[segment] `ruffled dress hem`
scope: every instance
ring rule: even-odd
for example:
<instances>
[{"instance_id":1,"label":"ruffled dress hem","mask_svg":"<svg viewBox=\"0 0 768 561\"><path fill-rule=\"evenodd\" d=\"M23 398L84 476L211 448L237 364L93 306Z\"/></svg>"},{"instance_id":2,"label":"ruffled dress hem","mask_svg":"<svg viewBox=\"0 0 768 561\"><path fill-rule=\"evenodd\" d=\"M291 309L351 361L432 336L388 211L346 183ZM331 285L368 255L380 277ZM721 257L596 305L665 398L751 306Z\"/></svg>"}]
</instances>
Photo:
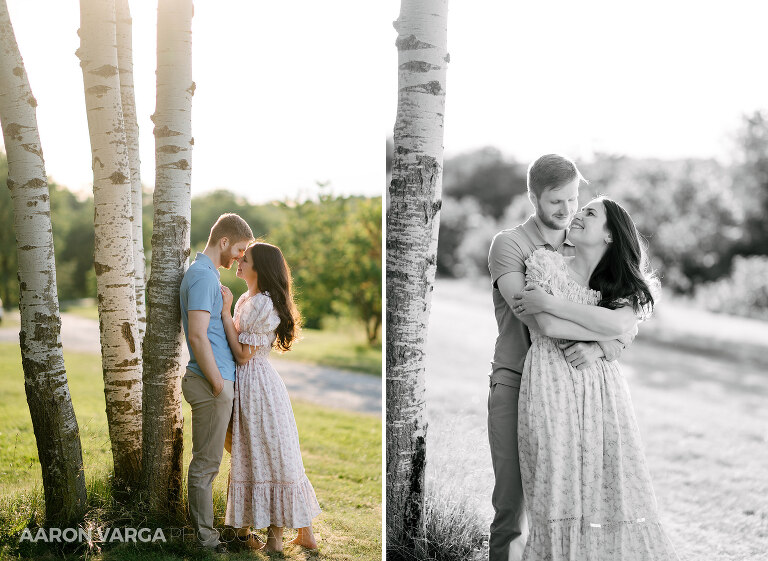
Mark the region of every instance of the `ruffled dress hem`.
<instances>
[{"instance_id":1,"label":"ruffled dress hem","mask_svg":"<svg viewBox=\"0 0 768 561\"><path fill-rule=\"evenodd\" d=\"M227 508L225 523L233 527L240 528L244 527L265 528L271 525L279 527L302 528L311 526L312 520L322 512L309 479L305 477L301 483L261 482L231 482L228 489Z\"/></svg>"},{"instance_id":2,"label":"ruffled dress hem","mask_svg":"<svg viewBox=\"0 0 768 561\"><path fill-rule=\"evenodd\" d=\"M523 561L570 561L574 560L585 561L619 560L626 561L676 561L678 557L660 522L647 520L643 518L631 520L603 523L594 523L580 517L562 520L552 521L546 524L534 525L531 529L523 557Z\"/></svg>"}]
</instances>

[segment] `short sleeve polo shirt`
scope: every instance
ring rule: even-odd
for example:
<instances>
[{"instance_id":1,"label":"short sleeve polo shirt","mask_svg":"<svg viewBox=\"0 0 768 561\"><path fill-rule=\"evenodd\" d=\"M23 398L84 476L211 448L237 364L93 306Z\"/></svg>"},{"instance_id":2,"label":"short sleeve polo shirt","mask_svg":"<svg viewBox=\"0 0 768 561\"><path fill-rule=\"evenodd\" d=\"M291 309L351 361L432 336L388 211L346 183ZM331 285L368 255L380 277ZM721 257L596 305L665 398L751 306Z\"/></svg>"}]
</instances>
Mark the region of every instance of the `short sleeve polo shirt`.
<instances>
[{"instance_id":1,"label":"short sleeve polo shirt","mask_svg":"<svg viewBox=\"0 0 768 561\"><path fill-rule=\"evenodd\" d=\"M220 274L209 257L202 253L198 252L194 261L185 274L180 287L180 300L182 321L190 357L187 369L199 375L204 377L203 373L195 358L194 354L189 344L188 315L190 310L202 310L210 313L210 318L207 333L213 352L216 363L223 379L234 381L236 365L227 340L221 316L223 301L220 288Z\"/></svg>"},{"instance_id":2,"label":"short sleeve polo shirt","mask_svg":"<svg viewBox=\"0 0 768 561\"><path fill-rule=\"evenodd\" d=\"M573 245L566 239L559 248L552 247L544 238L532 214L523 224L514 228L501 231L493 238L488 258L488 264L492 282L492 295L498 332L492 363L491 381L519 387L526 354L531 345L530 334L527 326L514 315L509 305L503 297L497 286L498 279L505 274L514 272L525 274L525 261L536 249L544 248L567 255L573 255Z\"/></svg>"}]
</instances>

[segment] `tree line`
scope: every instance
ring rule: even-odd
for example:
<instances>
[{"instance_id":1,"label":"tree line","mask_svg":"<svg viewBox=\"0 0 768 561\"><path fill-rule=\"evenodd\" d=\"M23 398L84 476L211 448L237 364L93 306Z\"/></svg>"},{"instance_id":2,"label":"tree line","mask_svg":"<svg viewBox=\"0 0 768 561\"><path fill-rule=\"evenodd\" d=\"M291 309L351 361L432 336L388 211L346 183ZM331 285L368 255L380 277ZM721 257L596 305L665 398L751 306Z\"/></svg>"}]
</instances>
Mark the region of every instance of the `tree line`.
<instances>
[{"instance_id":1,"label":"tree line","mask_svg":"<svg viewBox=\"0 0 768 561\"><path fill-rule=\"evenodd\" d=\"M224 188L192 197L190 234L191 258L204 248L211 226L222 212L237 212L251 225L255 235L276 244L282 248L292 269L297 299L306 327L319 328L325 318L340 318L359 323L365 331L369 343L375 344L381 336L382 247L382 197L336 196L326 186L317 198L302 201L288 200L253 205L244 198ZM96 297L96 276L93 264L94 246L93 197L79 195L49 180L51 215L59 302ZM0 192L0 297L6 310L17 307L19 298L15 236L10 192L3 188ZM143 193L143 246L150 264L153 208L152 193L145 189ZM233 271L224 271L221 281L233 291L236 299L245 289L244 283L235 277ZM7 157L0 151L0 184L7 182Z\"/></svg>"}]
</instances>

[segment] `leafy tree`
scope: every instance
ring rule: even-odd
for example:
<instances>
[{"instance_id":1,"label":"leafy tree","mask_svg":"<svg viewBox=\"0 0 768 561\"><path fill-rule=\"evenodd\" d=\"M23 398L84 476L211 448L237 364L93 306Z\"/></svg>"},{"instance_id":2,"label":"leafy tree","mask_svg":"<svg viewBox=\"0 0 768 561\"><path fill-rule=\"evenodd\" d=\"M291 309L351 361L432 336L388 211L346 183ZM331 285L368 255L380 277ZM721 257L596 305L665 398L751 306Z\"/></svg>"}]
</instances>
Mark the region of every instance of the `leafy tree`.
<instances>
[{"instance_id":1,"label":"leafy tree","mask_svg":"<svg viewBox=\"0 0 768 561\"><path fill-rule=\"evenodd\" d=\"M743 199L746 215L744 236L737 248L738 253L744 255L768 255L768 229L765 225L765 219L768 214L768 113L756 111L752 114L744 116L741 130L737 139L738 150L737 161L734 172L734 191Z\"/></svg>"},{"instance_id":2,"label":"leafy tree","mask_svg":"<svg viewBox=\"0 0 768 561\"><path fill-rule=\"evenodd\" d=\"M321 192L317 201L289 201L283 204L286 220L268 236L270 241L280 246L292 270L298 302L307 327L318 328L324 317L339 317L353 314L364 323L370 342L377 339L381 321L381 198L341 197Z\"/></svg>"},{"instance_id":3,"label":"leafy tree","mask_svg":"<svg viewBox=\"0 0 768 561\"><path fill-rule=\"evenodd\" d=\"M497 219L503 214L504 210L516 196L527 192L527 166L505 158L497 148L487 147L482 149L453 157L445 161L443 186L445 194L460 200L470 196L479 203L484 214Z\"/></svg>"}]
</instances>

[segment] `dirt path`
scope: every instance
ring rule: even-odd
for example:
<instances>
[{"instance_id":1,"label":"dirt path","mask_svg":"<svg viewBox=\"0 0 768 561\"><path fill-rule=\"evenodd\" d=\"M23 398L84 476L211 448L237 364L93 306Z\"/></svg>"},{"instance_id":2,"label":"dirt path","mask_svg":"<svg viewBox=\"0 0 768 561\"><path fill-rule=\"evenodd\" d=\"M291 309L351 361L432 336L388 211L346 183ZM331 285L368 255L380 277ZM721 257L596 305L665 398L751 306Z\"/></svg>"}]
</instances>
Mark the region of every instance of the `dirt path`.
<instances>
[{"instance_id":1,"label":"dirt path","mask_svg":"<svg viewBox=\"0 0 768 561\"><path fill-rule=\"evenodd\" d=\"M762 342L768 356L768 324L702 313L676 313L672 305L656 319L640 327L644 333L620 360L631 388L634 406L643 437L662 519L681 559L737 560L760 559L768 549L768 403L768 367L754 359L753 352ZM492 517L490 498L493 481L486 429L489 362L497 334L490 297L484 284L439 280L434 291L428 338L427 391L429 430L428 472L431 483L472 498L483 525L487 527ZM680 336L701 344L714 332L711 348L718 349L720 344L739 346L738 332L745 333L751 350L744 357L733 347L727 356L720 352L695 352L675 343Z\"/></svg>"},{"instance_id":2,"label":"dirt path","mask_svg":"<svg viewBox=\"0 0 768 561\"><path fill-rule=\"evenodd\" d=\"M276 358L274 363L285 383L291 397L329 407L377 415L381 416L382 398L382 383L380 377ZM67 351L100 354L98 321L71 314L63 313L62 318L62 344ZM18 327L0 327L0 342L18 342ZM183 363L189 359L185 348Z\"/></svg>"}]
</instances>

